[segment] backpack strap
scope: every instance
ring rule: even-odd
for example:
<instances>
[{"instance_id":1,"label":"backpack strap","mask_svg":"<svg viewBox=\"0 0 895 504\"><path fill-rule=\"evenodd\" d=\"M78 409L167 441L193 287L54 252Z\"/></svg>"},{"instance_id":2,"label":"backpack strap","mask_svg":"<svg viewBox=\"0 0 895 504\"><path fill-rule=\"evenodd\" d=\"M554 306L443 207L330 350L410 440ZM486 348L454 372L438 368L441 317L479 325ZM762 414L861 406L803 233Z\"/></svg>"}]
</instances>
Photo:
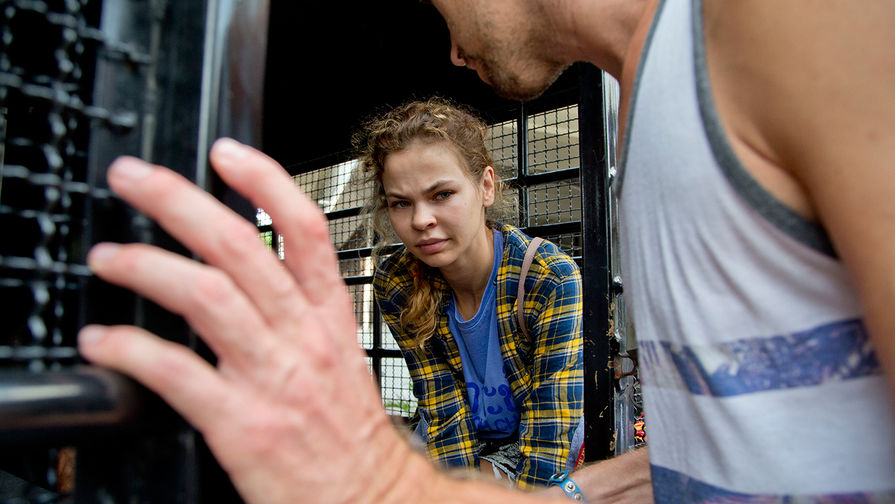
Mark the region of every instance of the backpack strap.
<instances>
[{"instance_id":1,"label":"backpack strap","mask_svg":"<svg viewBox=\"0 0 895 504\"><path fill-rule=\"evenodd\" d=\"M525 337L529 336L528 330L525 322L523 309L525 292L525 282L534 256L543 239L539 237L535 237L530 242L526 250L519 277L517 295L517 322L520 329Z\"/></svg>"}]
</instances>

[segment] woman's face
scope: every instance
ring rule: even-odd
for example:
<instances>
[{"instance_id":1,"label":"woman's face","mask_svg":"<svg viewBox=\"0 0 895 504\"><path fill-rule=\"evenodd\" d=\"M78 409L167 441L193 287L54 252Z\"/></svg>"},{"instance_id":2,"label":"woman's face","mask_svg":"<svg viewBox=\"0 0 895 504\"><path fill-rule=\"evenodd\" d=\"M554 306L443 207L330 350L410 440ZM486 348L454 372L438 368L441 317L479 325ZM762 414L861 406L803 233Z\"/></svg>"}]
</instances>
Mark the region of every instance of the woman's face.
<instances>
[{"instance_id":1,"label":"woman's face","mask_svg":"<svg viewBox=\"0 0 895 504\"><path fill-rule=\"evenodd\" d=\"M430 267L442 268L456 266L475 254L465 254L486 229L484 209L494 201L494 176L492 167L486 167L480 183L471 180L458 153L446 142L431 143L415 142L401 151L390 154L385 160L382 182L387 200L389 218L393 229L411 253Z\"/></svg>"}]
</instances>

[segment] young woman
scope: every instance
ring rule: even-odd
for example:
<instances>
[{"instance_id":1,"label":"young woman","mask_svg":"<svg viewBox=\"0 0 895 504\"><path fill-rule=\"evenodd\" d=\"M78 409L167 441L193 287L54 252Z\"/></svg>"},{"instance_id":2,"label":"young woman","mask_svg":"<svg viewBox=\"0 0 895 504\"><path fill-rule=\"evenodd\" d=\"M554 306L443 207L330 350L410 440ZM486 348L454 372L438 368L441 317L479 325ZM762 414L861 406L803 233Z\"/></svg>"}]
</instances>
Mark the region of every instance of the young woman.
<instances>
[{"instance_id":1,"label":"young woman","mask_svg":"<svg viewBox=\"0 0 895 504\"><path fill-rule=\"evenodd\" d=\"M374 287L379 307L406 359L418 404L419 423L415 431L425 442L427 454L444 465L474 467L504 475L524 488L546 483L555 473L572 468L582 444L583 366L581 328L581 278L575 262L552 243L544 240L537 249L525 281L524 301L516 299L520 271L530 238L513 226L498 224L490 214L502 191L485 144L486 126L475 116L441 99L408 103L369 123L362 137L362 166L374 185L374 196L368 207L384 244L396 235L405 246L387 258L375 271ZM525 328L518 328L516 302L523 302Z\"/></svg>"}]
</instances>

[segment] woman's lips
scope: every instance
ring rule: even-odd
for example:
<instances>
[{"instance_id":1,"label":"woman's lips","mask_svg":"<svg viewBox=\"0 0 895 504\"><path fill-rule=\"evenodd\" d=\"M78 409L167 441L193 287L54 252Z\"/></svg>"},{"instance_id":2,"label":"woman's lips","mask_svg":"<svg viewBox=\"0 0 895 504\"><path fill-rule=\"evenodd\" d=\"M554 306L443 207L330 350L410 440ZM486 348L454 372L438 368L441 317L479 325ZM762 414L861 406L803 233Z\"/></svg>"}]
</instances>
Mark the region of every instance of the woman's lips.
<instances>
[{"instance_id":1,"label":"woman's lips","mask_svg":"<svg viewBox=\"0 0 895 504\"><path fill-rule=\"evenodd\" d=\"M425 254L434 254L442 250L446 244L447 240L442 239L440 240L429 240L422 242L418 244L418 248Z\"/></svg>"}]
</instances>

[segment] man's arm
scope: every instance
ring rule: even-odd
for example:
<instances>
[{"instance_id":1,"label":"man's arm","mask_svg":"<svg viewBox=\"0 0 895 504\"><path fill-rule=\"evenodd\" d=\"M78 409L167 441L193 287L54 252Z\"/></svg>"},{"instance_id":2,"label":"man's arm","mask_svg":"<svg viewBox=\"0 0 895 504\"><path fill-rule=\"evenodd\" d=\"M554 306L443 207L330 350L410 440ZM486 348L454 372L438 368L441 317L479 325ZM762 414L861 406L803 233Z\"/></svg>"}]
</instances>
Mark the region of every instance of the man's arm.
<instances>
[{"instance_id":1,"label":"man's arm","mask_svg":"<svg viewBox=\"0 0 895 504\"><path fill-rule=\"evenodd\" d=\"M647 448L641 448L614 458L583 467L572 475L576 482L581 486L588 501L592 502L622 504L640 504L653 502L653 495L651 483L649 461Z\"/></svg>"},{"instance_id":2,"label":"man's arm","mask_svg":"<svg viewBox=\"0 0 895 504\"><path fill-rule=\"evenodd\" d=\"M340 277L325 218L315 203L296 189L283 169L259 152L227 140L217 142L211 153L212 164L227 183L271 215L286 242L286 259L282 263L262 245L255 227L175 173L129 157L117 160L108 171L109 184L116 193L149 216L206 262L202 264L144 244L98 245L89 254L88 263L100 278L133 290L184 316L219 358L217 369L189 350L132 326L86 327L79 336L80 351L90 361L129 374L159 394L199 430L247 503L257 503L527 502L541 502L535 498L481 482L453 480L439 473L408 445L388 421L357 342L351 299Z\"/></svg>"},{"instance_id":3,"label":"man's arm","mask_svg":"<svg viewBox=\"0 0 895 504\"><path fill-rule=\"evenodd\" d=\"M653 502L653 497L647 448L640 448L614 458L585 466L570 475L579 487L589 503L612 504L648 504ZM545 495L560 496L565 497L564 493L556 486L542 491Z\"/></svg>"},{"instance_id":4,"label":"man's arm","mask_svg":"<svg viewBox=\"0 0 895 504\"><path fill-rule=\"evenodd\" d=\"M864 312L864 319L895 400L895 311L891 308L895 295L895 97L895 6L890 0L812 2L808 0L793 0L785 2L705 0L707 49L712 87L723 122L733 138L734 147L753 175L773 194L806 217L819 221L826 229L838 253L853 278Z\"/></svg>"}]
</instances>

